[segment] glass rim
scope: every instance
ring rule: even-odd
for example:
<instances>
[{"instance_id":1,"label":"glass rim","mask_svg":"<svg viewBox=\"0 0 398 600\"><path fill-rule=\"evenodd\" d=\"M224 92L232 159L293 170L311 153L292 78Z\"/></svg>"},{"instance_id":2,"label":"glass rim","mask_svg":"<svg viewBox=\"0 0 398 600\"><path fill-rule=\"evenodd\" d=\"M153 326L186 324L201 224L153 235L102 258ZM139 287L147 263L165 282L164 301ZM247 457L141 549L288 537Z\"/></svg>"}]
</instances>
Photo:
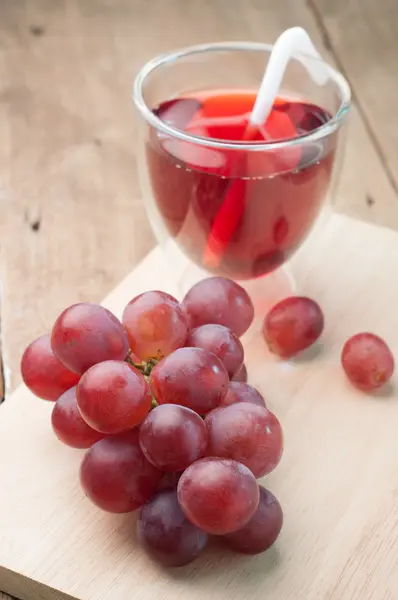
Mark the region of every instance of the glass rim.
<instances>
[{"instance_id":1,"label":"glass rim","mask_svg":"<svg viewBox=\"0 0 398 600\"><path fill-rule=\"evenodd\" d=\"M269 44L257 42L216 42L212 43L194 45L165 53L155 57L142 66L134 80L133 89L133 100L138 110L147 123L163 133L177 139L210 148L239 150L266 151L289 148L305 143L318 141L335 132L341 125L351 106L351 92L349 84L343 75L322 59L320 60L328 71L331 78L336 84L340 90L341 102L336 114L328 121L313 131L303 135L285 140L261 143L220 140L194 135L167 124L152 111L145 102L143 94L143 87L146 80L156 69L190 55L200 54L215 51L260 51L270 53L273 48L273 44ZM317 61L314 57L297 52L295 56L301 56L312 61Z\"/></svg>"}]
</instances>

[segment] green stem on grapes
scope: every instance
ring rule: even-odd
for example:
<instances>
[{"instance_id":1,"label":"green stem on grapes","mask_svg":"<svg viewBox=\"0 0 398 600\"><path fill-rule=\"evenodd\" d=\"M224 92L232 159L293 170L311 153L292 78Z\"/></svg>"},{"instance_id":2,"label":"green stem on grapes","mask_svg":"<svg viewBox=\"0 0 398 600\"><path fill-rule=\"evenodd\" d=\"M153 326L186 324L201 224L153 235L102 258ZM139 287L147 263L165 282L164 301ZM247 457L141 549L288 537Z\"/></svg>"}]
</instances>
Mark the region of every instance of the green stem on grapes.
<instances>
[{"instance_id":1,"label":"green stem on grapes","mask_svg":"<svg viewBox=\"0 0 398 600\"><path fill-rule=\"evenodd\" d=\"M145 374L146 370L146 363L142 362L143 363L135 363L131 358L130 354L125 358L125 362L126 362L144 374Z\"/></svg>"},{"instance_id":2,"label":"green stem on grapes","mask_svg":"<svg viewBox=\"0 0 398 600\"><path fill-rule=\"evenodd\" d=\"M156 408L158 405L158 404L155 398L154 397L152 398L151 409L152 409Z\"/></svg>"}]
</instances>

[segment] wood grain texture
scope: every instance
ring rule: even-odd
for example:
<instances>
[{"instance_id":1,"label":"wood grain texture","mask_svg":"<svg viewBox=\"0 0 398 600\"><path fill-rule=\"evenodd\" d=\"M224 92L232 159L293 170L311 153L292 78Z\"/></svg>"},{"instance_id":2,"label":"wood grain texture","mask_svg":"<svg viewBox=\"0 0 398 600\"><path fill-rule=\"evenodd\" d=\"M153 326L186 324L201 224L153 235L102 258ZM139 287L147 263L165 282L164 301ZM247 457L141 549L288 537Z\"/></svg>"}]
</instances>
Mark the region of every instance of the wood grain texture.
<instances>
[{"instance_id":1,"label":"wood grain texture","mask_svg":"<svg viewBox=\"0 0 398 600\"><path fill-rule=\"evenodd\" d=\"M133 76L143 62L155 54L173 48L200 42L233 39L273 41L284 28L296 24L306 27L326 59L333 58L324 46L313 15L302 0L234 0L232 11L230 0L86 0L82 2L75 0L3 0L1 4L0 35L0 230L0 270L4 293L2 309L3 343L11 371L13 389L19 382L18 365L22 351L28 342L50 326L57 315L65 306L79 300L97 301L122 278L155 243L147 221L136 176L136 141L137 121L130 99ZM398 227L398 202L355 106L351 116L341 177L335 198L337 208L377 223Z\"/></svg>"},{"instance_id":2,"label":"wood grain texture","mask_svg":"<svg viewBox=\"0 0 398 600\"><path fill-rule=\"evenodd\" d=\"M378 2L371 0L310 0L311 4L316 7L326 30L335 55L354 89L360 109L372 138L375 142L380 156L387 169L396 190L398 190L398 117L396 103L398 92L397 64L398 50L398 5L396 0L385 0Z\"/></svg>"},{"instance_id":3,"label":"wood grain texture","mask_svg":"<svg viewBox=\"0 0 398 600\"><path fill-rule=\"evenodd\" d=\"M390 67L395 65L394 0L382 0L373 7L371 0L334 3L318 0L318 15L301 0L234 0L232 9L230 0L111 0L34 0L1 0L0 15L0 272L3 294L1 310L3 348L12 377L11 390L19 383L18 364L25 345L49 327L62 308L78 300L98 300L121 279L154 244L141 199L136 174L136 120L130 101L131 81L140 64L158 52L193 43L230 39L273 41L285 27L300 24L307 28L323 55L333 62L334 48L354 87L366 125L355 106L352 112L340 182L334 200L338 209L376 223L398 228L397 196L384 169L385 163L394 174L394 112L395 81L390 75ZM318 17L323 10L333 44L332 53ZM339 35L348 18L351 26L359 21L359 29ZM377 42L381 54L373 50ZM0 399L2 383L0 368Z\"/></svg>"},{"instance_id":4,"label":"wood grain texture","mask_svg":"<svg viewBox=\"0 0 398 600\"><path fill-rule=\"evenodd\" d=\"M78 484L78 466L82 453L63 446L54 438L49 426L50 404L34 398L23 386L1 407L0 432L0 454L6 452L10 459L0 463L0 479L7 493L0 495L0 587L24 600L124 600L132 596L137 600L169 600L213 598L217 600L292 600L300 597L309 600L395 600L398 587L398 554L394 551L398 534L397 501L398 440L395 432L398 415L397 382L380 397L367 396L354 390L344 377L339 361L341 346L349 335L364 329L379 333L398 353L398 287L395 275L398 265L398 234L343 217L335 215L325 227L319 227L291 264L299 292L318 299L326 315L326 326L318 352L307 358L282 363L268 353L260 333L250 332L244 341L250 381L262 391L270 407L282 421L285 434L285 453L280 465L266 480L266 485L280 498L286 516L282 536L273 550L259 557L243 558L211 548L196 564L173 572L157 568L143 554L134 540L134 516L103 514L86 499ZM104 301L118 315L132 295L156 286L177 294L174 274L157 249Z\"/></svg>"}]
</instances>

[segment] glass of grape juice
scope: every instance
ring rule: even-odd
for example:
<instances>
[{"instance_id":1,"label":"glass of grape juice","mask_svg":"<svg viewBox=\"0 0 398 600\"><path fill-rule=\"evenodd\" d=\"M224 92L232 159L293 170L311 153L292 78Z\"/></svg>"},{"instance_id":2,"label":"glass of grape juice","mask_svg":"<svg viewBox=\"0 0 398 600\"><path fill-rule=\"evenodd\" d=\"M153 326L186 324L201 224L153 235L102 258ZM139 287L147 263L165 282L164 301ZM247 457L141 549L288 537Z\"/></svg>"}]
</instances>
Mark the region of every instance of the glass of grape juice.
<instances>
[{"instance_id":1,"label":"glass of grape juice","mask_svg":"<svg viewBox=\"0 0 398 600\"><path fill-rule=\"evenodd\" d=\"M265 68L272 51L272 44L236 42L194 46L154 58L141 69L134 83L134 101L140 115L138 166L144 200L151 223L160 243L166 250L176 248L202 273L226 276L244 284L274 272L300 247L317 219L334 178L340 150L341 131L350 107L350 89L343 76L323 61L301 55L294 57L287 67L279 94L265 123L257 128L248 128L248 121ZM318 85L311 78L305 65L315 61L324 68L329 77L326 84Z\"/></svg>"}]
</instances>

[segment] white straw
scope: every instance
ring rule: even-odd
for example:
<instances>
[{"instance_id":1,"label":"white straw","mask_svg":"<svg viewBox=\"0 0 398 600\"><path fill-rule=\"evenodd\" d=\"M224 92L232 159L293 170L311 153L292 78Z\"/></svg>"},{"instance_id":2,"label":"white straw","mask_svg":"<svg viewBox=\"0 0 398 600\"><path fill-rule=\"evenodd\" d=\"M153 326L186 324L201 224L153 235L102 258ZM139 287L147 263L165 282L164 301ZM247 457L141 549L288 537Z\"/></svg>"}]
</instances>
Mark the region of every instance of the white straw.
<instances>
[{"instance_id":1,"label":"white straw","mask_svg":"<svg viewBox=\"0 0 398 600\"><path fill-rule=\"evenodd\" d=\"M284 31L279 37L274 45L265 71L249 121L250 125L259 126L264 124L272 108L275 98L278 94L284 75L286 69L291 58L294 57L304 65L312 79L319 85L325 85L329 79L329 72L322 60L320 55L313 44L307 32L302 27L294 27ZM317 60L310 60L313 58Z\"/></svg>"}]
</instances>

